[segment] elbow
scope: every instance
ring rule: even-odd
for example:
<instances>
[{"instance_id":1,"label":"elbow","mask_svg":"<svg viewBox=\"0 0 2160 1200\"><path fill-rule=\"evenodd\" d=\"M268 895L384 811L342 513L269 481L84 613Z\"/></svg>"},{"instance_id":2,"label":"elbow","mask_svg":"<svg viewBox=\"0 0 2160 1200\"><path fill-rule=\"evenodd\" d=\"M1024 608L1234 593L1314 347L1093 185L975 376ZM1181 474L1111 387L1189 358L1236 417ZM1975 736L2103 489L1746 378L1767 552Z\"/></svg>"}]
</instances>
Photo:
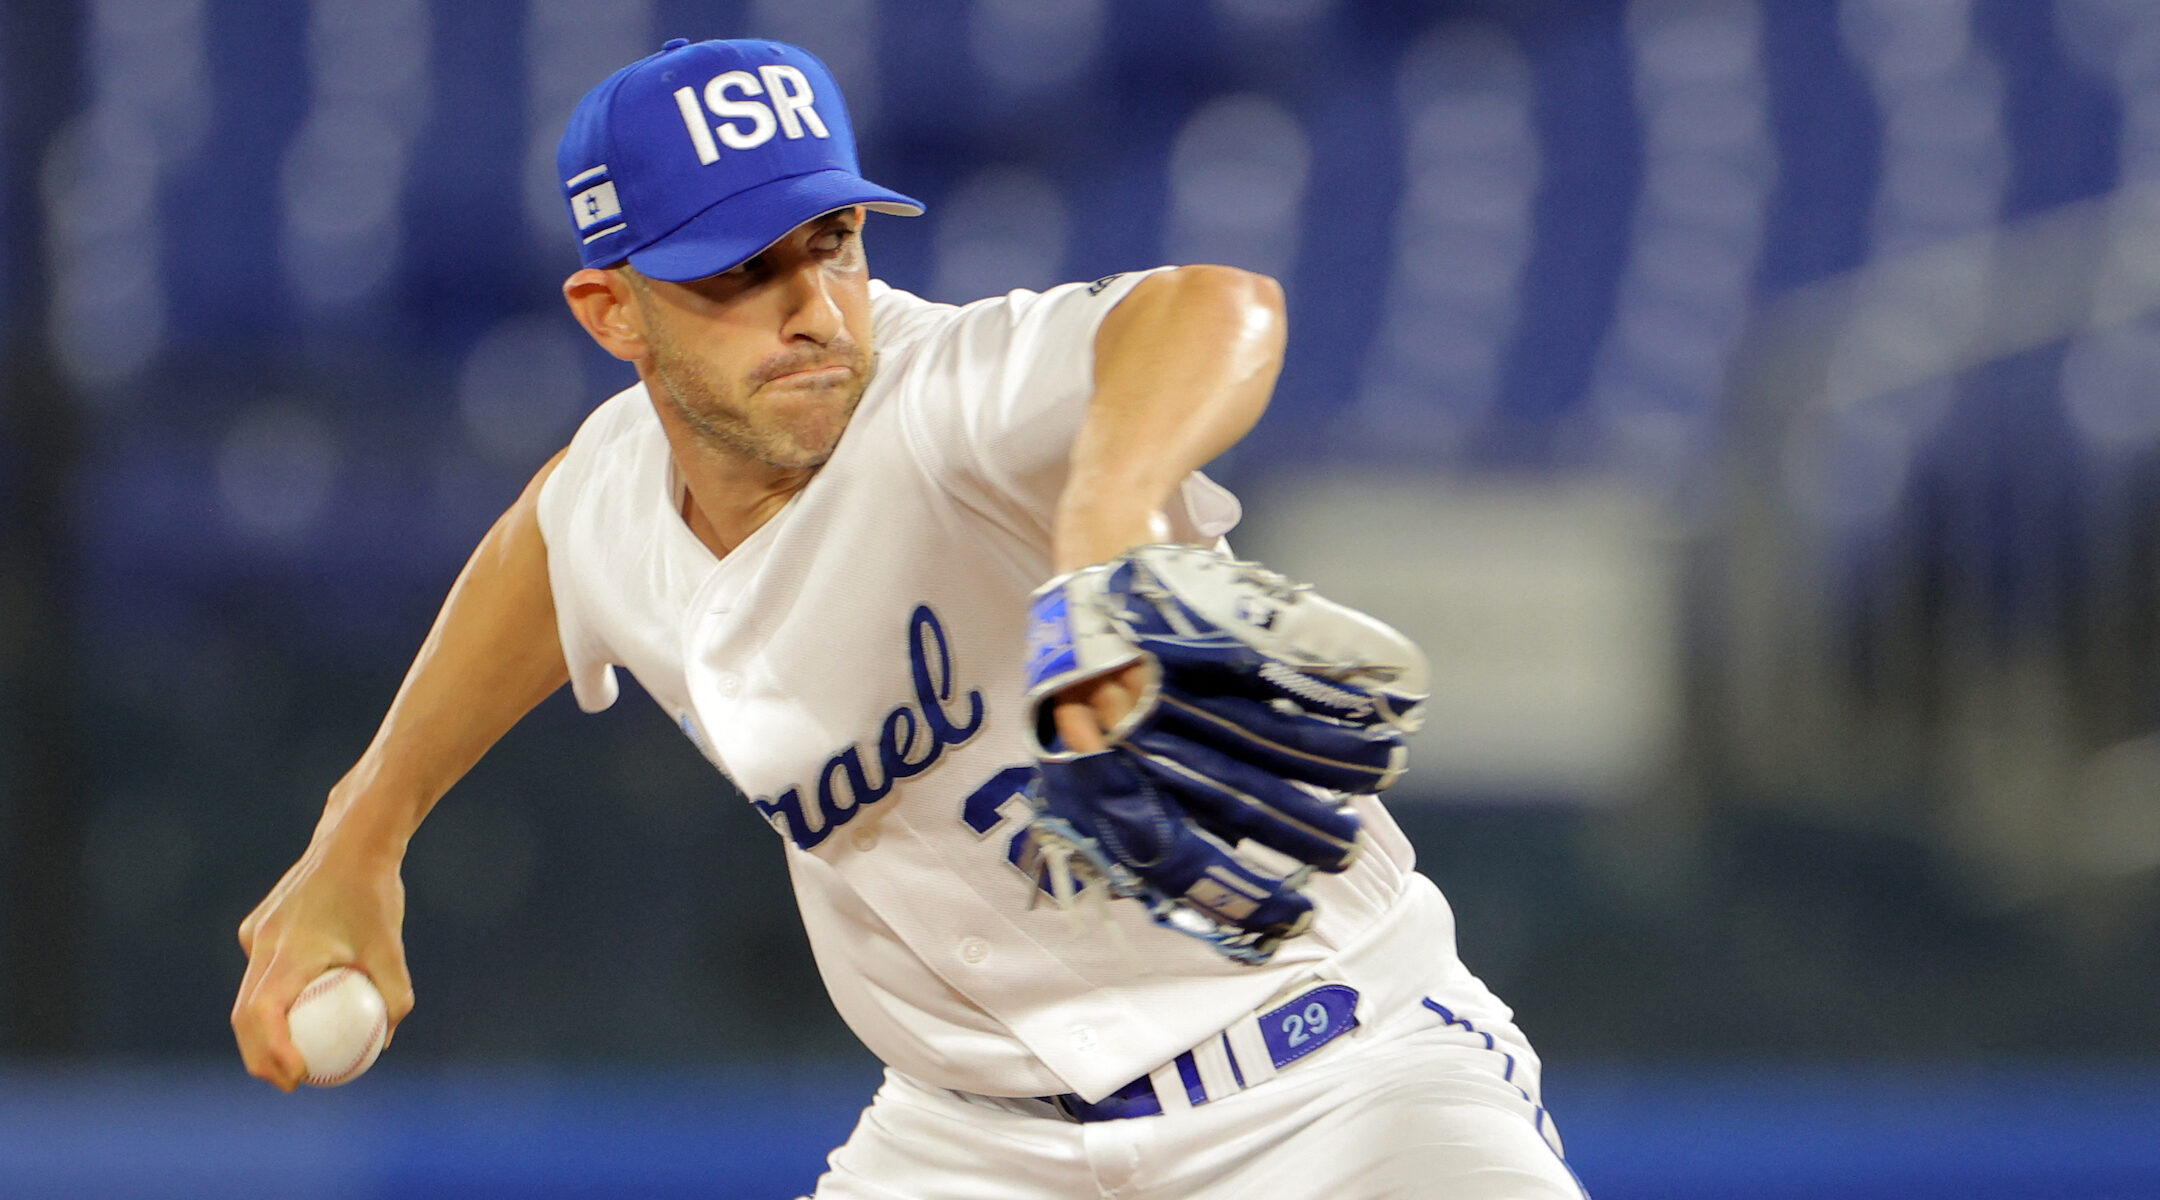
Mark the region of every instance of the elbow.
<instances>
[{"instance_id":1,"label":"elbow","mask_svg":"<svg viewBox=\"0 0 2160 1200\"><path fill-rule=\"evenodd\" d=\"M1281 313L1284 303L1282 286L1273 276L1217 263L1171 267L1144 281L1142 286L1158 282L1197 294L1215 295L1234 302L1261 305Z\"/></svg>"},{"instance_id":2,"label":"elbow","mask_svg":"<svg viewBox=\"0 0 2160 1200\"><path fill-rule=\"evenodd\" d=\"M1272 372L1280 366L1286 341L1286 303L1282 285L1271 276L1226 265L1184 265L1155 273L1137 285L1129 299L1141 301L1141 307L1174 314L1209 330L1248 368Z\"/></svg>"},{"instance_id":3,"label":"elbow","mask_svg":"<svg viewBox=\"0 0 2160 1200\"><path fill-rule=\"evenodd\" d=\"M1185 304L1263 314L1280 328L1285 314L1285 299L1281 284L1271 276L1226 265L1205 264L1174 267L1152 275L1135 288L1135 294L1153 288L1171 294Z\"/></svg>"}]
</instances>

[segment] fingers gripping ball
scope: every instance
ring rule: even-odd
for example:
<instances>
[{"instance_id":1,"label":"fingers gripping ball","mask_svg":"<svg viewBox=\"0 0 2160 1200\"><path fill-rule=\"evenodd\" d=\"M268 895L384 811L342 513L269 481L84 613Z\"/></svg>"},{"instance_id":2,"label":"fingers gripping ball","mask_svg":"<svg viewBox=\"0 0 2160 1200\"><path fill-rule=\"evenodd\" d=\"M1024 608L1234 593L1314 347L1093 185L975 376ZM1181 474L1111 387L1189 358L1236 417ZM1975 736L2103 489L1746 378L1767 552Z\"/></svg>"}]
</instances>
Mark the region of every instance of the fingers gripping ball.
<instances>
[{"instance_id":1,"label":"fingers gripping ball","mask_svg":"<svg viewBox=\"0 0 2160 1200\"><path fill-rule=\"evenodd\" d=\"M1141 900L1159 923L1205 940L1236 961L1260 964L1312 922L1312 905L1301 892L1312 871L1342 872L1356 859L1364 840L1348 797L1390 787L1405 770L1405 739L1422 721L1429 667L1416 645L1396 629L1257 565L1199 547L1155 544L1054 580L1035 592L1031 612L1029 672L1039 766L1030 851L1038 872L1070 871L1103 881L1116 896ZM1106 751L1073 753L1056 738L1050 712L1057 693L1145 659L1154 679L1108 734ZM1238 846L1249 840L1299 864L1287 874L1271 872Z\"/></svg>"},{"instance_id":2,"label":"fingers gripping ball","mask_svg":"<svg viewBox=\"0 0 2160 1200\"><path fill-rule=\"evenodd\" d=\"M386 1044L388 1029L387 1010L382 996L366 974L352 967L338 967L321 974L302 991L287 1015L292 1041L302 1054L306 1068L304 1083L319 1087L339 1086L365 1074Z\"/></svg>"}]
</instances>

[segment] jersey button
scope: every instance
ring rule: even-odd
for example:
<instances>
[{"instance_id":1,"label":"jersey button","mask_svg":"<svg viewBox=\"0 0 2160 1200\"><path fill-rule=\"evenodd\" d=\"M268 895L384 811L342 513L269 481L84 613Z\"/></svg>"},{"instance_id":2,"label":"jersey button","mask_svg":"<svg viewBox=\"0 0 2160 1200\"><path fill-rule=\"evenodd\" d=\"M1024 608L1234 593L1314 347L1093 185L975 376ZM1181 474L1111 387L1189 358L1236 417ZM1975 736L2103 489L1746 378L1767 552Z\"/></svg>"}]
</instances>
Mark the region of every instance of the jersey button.
<instances>
[{"instance_id":1,"label":"jersey button","mask_svg":"<svg viewBox=\"0 0 2160 1200\"><path fill-rule=\"evenodd\" d=\"M866 853L875 849L879 843L878 835L872 831L865 830L854 835L852 839L852 844L857 851Z\"/></svg>"},{"instance_id":2,"label":"jersey button","mask_svg":"<svg viewBox=\"0 0 2160 1200\"><path fill-rule=\"evenodd\" d=\"M984 962L990 955L990 946L984 939L977 937L969 937L960 942L960 954L964 961L972 965Z\"/></svg>"},{"instance_id":3,"label":"jersey button","mask_svg":"<svg viewBox=\"0 0 2160 1200\"><path fill-rule=\"evenodd\" d=\"M717 677L718 691L725 697L732 698L738 695L740 688L740 681L739 676L731 672L723 672Z\"/></svg>"}]
</instances>

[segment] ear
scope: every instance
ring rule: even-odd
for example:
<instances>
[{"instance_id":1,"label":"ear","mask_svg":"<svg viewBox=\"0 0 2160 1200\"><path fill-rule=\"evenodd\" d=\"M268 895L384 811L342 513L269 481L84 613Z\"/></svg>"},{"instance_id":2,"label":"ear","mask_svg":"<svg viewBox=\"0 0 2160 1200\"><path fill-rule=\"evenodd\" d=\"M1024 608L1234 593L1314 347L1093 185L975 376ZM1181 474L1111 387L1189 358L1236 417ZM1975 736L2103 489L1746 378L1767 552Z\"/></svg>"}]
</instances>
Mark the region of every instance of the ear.
<instances>
[{"instance_id":1,"label":"ear","mask_svg":"<svg viewBox=\"0 0 2160 1200\"><path fill-rule=\"evenodd\" d=\"M620 361L637 362L649 355L642 312L637 305L628 281L620 271L583 268L566 279L562 291L568 307L590 336L605 350Z\"/></svg>"}]
</instances>

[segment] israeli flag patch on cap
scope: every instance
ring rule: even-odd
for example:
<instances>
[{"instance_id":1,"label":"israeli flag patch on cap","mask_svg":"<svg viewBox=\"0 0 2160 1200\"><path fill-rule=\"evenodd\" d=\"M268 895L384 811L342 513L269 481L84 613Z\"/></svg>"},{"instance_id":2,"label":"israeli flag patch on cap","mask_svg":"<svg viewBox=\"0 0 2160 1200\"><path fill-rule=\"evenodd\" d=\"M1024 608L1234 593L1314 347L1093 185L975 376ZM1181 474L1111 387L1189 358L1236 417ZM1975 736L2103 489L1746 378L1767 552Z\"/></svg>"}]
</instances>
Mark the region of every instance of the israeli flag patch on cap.
<instances>
[{"instance_id":1,"label":"israeli flag patch on cap","mask_svg":"<svg viewBox=\"0 0 2160 1200\"><path fill-rule=\"evenodd\" d=\"M571 205L578 229L583 230L620 216L622 211L613 181L605 181L571 196Z\"/></svg>"}]
</instances>

